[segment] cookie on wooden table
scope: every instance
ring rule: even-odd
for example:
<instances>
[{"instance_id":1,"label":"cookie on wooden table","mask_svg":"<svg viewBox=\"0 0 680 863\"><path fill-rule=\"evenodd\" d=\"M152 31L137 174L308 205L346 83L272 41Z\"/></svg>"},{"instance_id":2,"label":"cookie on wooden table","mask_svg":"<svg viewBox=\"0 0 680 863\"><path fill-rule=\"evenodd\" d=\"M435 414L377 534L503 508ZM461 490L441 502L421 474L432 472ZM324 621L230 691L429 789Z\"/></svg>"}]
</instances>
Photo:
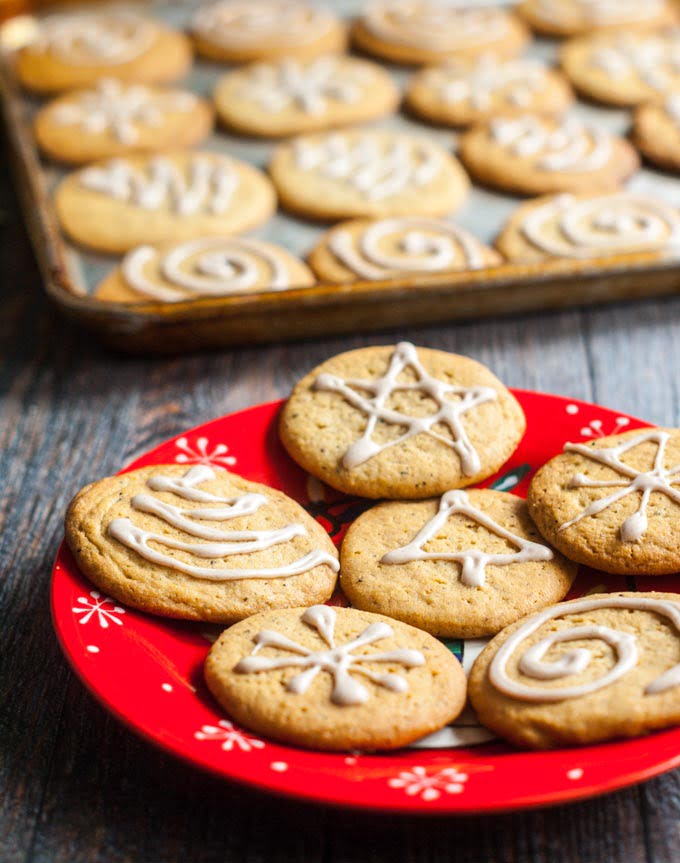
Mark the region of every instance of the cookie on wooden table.
<instances>
[{"instance_id":1,"label":"cookie on wooden table","mask_svg":"<svg viewBox=\"0 0 680 863\"><path fill-rule=\"evenodd\" d=\"M668 94L660 101L643 104L635 111L632 135L634 143L645 158L664 169L676 172L680 171L680 90Z\"/></svg>"},{"instance_id":2,"label":"cookie on wooden table","mask_svg":"<svg viewBox=\"0 0 680 863\"><path fill-rule=\"evenodd\" d=\"M47 93L91 86L104 77L114 77L122 81L142 83L163 83L173 81L185 75L191 66L192 54L188 38L157 21L132 11L112 10L55 14L42 19L35 39L18 53L16 69L21 84L32 91Z\"/></svg>"},{"instance_id":3,"label":"cookie on wooden table","mask_svg":"<svg viewBox=\"0 0 680 863\"><path fill-rule=\"evenodd\" d=\"M639 592L590 595L554 606L515 623L497 635L475 661L469 679L469 698L481 723L519 747L542 749L596 743L620 737L634 737L656 730L680 724L680 596L676 594Z\"/></svg>"},{"instance_id":4,"label":"cookie on wooden table","mask_svg":"<svg viewBox=\"0 0 680 863\"><path fill-rule=\"evenodd\" d=\"M289 454L306 470L340 491L372 498L425 498L481 481L495 472L515 450L524 433L525 419L518 401L486 367L470 358L404 343L396 345L364 348L337 355L317 367L296 385L280 416L280 436Z\"/></svg>"},{"instance_id":5,"label":"cookie on wooden table","mask_svg":"<svg viewBox=\"0 0 680 863\"><path fill-rule=\"evenodd\" d=\"M587 126L572 118L563 119L526 113L516 117L499 117L473 127L461 137L459 151L462 161L472 176L482 184L516 194L537 195L555 192L577 192L616 188L640 167L637 153L629 142L601 128Z\"/></svg>"},{"instance_id":6,"label":"cookie on wooden table","mask_svg":"<svg viewBox=\"0 0 680 863\"><path fill-rule=\"evenodd\" d=\"M548 547L529 516L525 500L507 493L485 489L447 491L439 500L384 502L361 515L350 527L341 549L341 587L353 606L399 619L437 636L451 638L475 638L492 635L526 614L564 599L576 574L576 566Z\"/></svg>"},{"instance_id":7,"label":"cookie on wooden table","mask_svg":"<svg viewBox=\"0 0 680 863\"><path fill-rule=\"evenodd\" d=\"M275 194L270 182L260 171L248 164L218 153L198 151L148 156L137 155L100 162L70 174L59 185L55 194L55 207L62 228L76 242L103 252L120 253L142 244L178 242L204 235L220 235L243 232L266 221L275 210Z\"/></svg>"},{"instance_id":8,"label":"cookie on wooden table","mask_svg":"<svg viewBox=\"0 0 680 863\"><path fill-rule=\"evenodd\" d=\"M317 605L307 609L301 608L260 613L226 630L212 647L205 663L206 682L219 704L240 724L264 736L288 743L323 750L382 750L400 748L446 725L461 712L466 698L466 677L459 662L443 644L421 630L384 617L353 609Z\"/></svg>"},{"instance_id":9,"label":"cookie on wooden table","mask_svg":"<svg viewBox=\"0 0 680 863\"><path fill-rule=\"evenodd\" d=\"M327 533L297 503L279 491L204 464L188 467L174 464L147 467L91 483L74 498L66 515L66 540L80 570L100 589L127 605L156 614L185 619L232 623L264 609L285 608L327 600L333 592L338 568L337 553Z\"/></svg>"},{"instance_id":10,"label":"cookie on wooden table","mask_svg":"<svg viewBox=\"0 0 680 863\"><path fill-rule=\"evenodd\" d=\"M677 539L680 526L680 430L654 428L632 431L587 442L566 444L563 453L554 457L536 473L530 485L528 496L529 511L544 537L570 559L610 573L645 576L680 572L680 546Z\"/></svg>"},{"instance_id":11,"label":"cookie on wooden table","mask_svg":"<svg viewBox=\"0 0 680 863\"><path fill-rule=\"evenodd\" d=\"M559 37L577 35L588 32L629 26L637 29L664 26L677 22L677 15L673 3L668 0L524 0L517 7L518 14L532 29L543 35Z\"/></svg>"}]
</instances>

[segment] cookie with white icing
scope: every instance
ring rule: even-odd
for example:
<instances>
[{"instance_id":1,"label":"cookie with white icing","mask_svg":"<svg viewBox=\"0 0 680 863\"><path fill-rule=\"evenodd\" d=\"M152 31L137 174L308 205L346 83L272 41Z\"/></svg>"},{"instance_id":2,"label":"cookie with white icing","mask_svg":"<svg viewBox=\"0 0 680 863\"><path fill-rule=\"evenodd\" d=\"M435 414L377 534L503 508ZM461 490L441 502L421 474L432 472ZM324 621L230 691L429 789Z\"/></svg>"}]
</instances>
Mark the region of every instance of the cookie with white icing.
<instances>
[{"instance_id":1,"label":"cookie with white icing","mask_svg":"<svg viewBox=\"0 0 680 863\"><path fill-rule=\"evenodd\" d=\"M493 635L522 616L564 599L576 574L576 566L548 547L529 517L525 501L511 494L485 489L447 491L439 500L385 502L362 514L350 527L341 547L341 587L354 607L387 615L426 630L433 635L450 638L475 638Z\"/></svg>"},{"instance_id":2,"label":"cookie with white icing","mask_svg":"<svg viewBox=\"0 0 680 863\"><path fill-rule=\"evenodd\" d=\"M355 45L363 51L392 62L406 64L434 64L450 57L462 58L473 57L486 52L492 52L500 57L511 57L520 53L528 39L527 31L519 19L507 10L496 8L465 8L432 0L372 0L353 25L352 36Z\"/></svg>"},{"instance_id":3,"label":"cookie with white icing","mask_svg":"<svg viewBox=\"0 0 680 863\"><path fill-rule=\"evenodd\" d=\"M270 172L282 205L293 213L309 218L335 221L344 218L400 216L441 216L452 212L461 205L469 189L469 181L458 161L441 146L422 136L412 136L385 130L368 130L360 129L304 135L278 146L270 163Z\"/></svg>"},{"instance_id":4,"label":"cookie with white icing","mask_svg":"<svg viewBox=\"0 0 680 863\"><path fill-rule=\"evenodd\" d=\"M254 3L249 0L217 0L198 9L192 19L190 29L195 46L201 55L215 61L235 64L260 60L274 60L284 57L294 57L302 60L327 54L342 52L346 48L347 37L345 25L327 10L300 0L258 0Z\"/></svg>"},{"instance_id":5,"label":"cookie with white icing","mask_svg":"<svg viewBox=\"0 0 680 863\"><path fill-rule=\"evenodd\" d=\"M198 151L194 152L172 152L153 156L133 155L96 163L68 175L59 185L55 193L55 208L62 228L73 240L84 246L105 252L122 253L141 244L179 242L205 235L220 235L243 232L266 221L274 212L276 196L270 182L260 171L248 164L219 153Z\"/></svg>"},{"instance_id":6,"label":"cookie with white icing","mask_svg":"<svg viewBox=\"0 0 680 863\"><path fill-rule=\"evenodd\" d=\"M232 623L264 609L287 608L327 600L333 592L338 570L337 553L325 530L305 512L301 506L281 492L207 465L184 466L175 464L146 467L92 483L75 497L66 514L66 540L80 570L99 588L124 604L156 614L185 619Z\"/></svg>"},{"instance_id":7,"label":"cookie with white icing","mask_svg":"<svg viewBox=\"0 0 680 863\"><path fill-rule=\"evenodd\" d=\"M646 195L621 190L612 192L551 195L528 201L517 208L511 216L496 241L497 248L510 261L531 262L554 258L586 259L638 252L657 252L661 254L676 255L680 254L680 210L663 200Z\"/></svg>"},{"instance_id":8,"label":"cookie with white icing","mask_svg":"<svg viewBox=\"0 0 680 863\"><path fill-rule=\"evenodd\" d=\"M288 452L306 470L340 491L372 498L424 498L473 484L493 474L515 450L525 430L525 418L517 400L487 368L470 358L404 343L393 346L368 347L337 355L317 367L296 385L280 416L280 436Z\"/></svg>"},{"instance_id":9,"label":"cookie with white icing","mask_svg":"<svg viewBox=\"0 0 680 863\"><path fill-rule=\"evenodd\" d=\"M191 66L192 54L189 40L182 34L169 28L157 21L132 11L111 9L107 11L100 11L53 14L41 20L35 39L17 54L16 71L21 84L28 89L40 93L51 93L92 86L101 78L114 77L121 81L141 83L168 83L184 76Z\"/></svg>"},{"instance_id":10,"label":"cookie with white icing","mask_svg":"<svg viewBox=\"0 0 680 863\"><path fill-rule=\"evenodd\" d=\"M226 630L212 647L205 663L205 680L216 699L231 717L247 728L263 736L290 744L325 750L385 750L399 748L444 726L460 714L465 701L466 679L460 663L444 645L426 633L386 617L353 609L318 606L260 613Z\"/></svg>"},{"instance_id":11,"label":"cookie with white icing","mask_svg":"<svg viewBox=\"0 0 680 863\"><path fill-rule=\"evenodd\" d=\"M523 114L515 117L498 117L473 127L460 138L459 155L471 175L482 184L515 194L536 195L558 192L577 192L616 188L639 168L639 157L630 143L600 127L586 125L573 118L562 119L534 114Z\"/></svg>"},{"instance_id":12,"label":"cookie with white icing","mask_svg":"<svg viewBox=\"0 0 680 863\"><path fill-rule=\"evenodd\" d=\"M501 59L492 54L484 54L478 57L451 60L444 64L427 68L415 75L407 89L406 106L415 114L433 123L455 126L466 126L500 114L509 115L527 112L562 113L573 101L573 95L567 80L556 70L534 58Z\"/></svg>"},{"instance_id":13,"label":"cookie with white icing","mask_svg":"<svg viewBox=\"0 0 680 863\"><path fill-rule=\"evenodd\" d=\"M638 107L634 115L632 138L639 151L651 162L666 170L680 172L680 89L665 95L662 100L647 103Z\"/></svg>"},{"instance_id":14,"label":"cookie with white icing","mask_svg":"<svg viewBox=\"0 0 680 863\"><path fill-rule=\"evenodd\" d=\"M625 27L631 27L637 30L670 25L678 20L672 3L667 0L588 0L524 0L517 7L518 14L536 32L544 35L557 37L572 36L590 32Z\"/></svg>"},{"instance_id":15,"label":"cookie with white icing","mask_svg":"<svg viewBox=\"0 0 680 863\"><path fill-rule=\"evenodd\" d=\"M482 269L499 264L502 260L496 252L465 230L446 220L402 216L401 217L373 220L353 220L336 225L321 238L308 257L310 266L321 280L341 283L359 279L372 281L394 278L415 273L435 273Z\"/></svg>"},{"instance_id":16,"label":"cookie with white icing","mask_svg":"<svg viewBox=\"0 0 680 863\"><path fill-rule=\"evenodd\" d=\"M366 121L393 112L398 105L401 96L390 75L376 63L345 55L331 55L304 61L292 58L254 64L228 73L217 82L214 98L219 118L224 125L242 133L267 137L280 137Z\"/></svg>"},{"instance_id":17,"label":"cookie with white icing","mask_svg":"<svg viewBox=\"0 0 680 863\"><path fill-rule=\"evenodd\" d=\"M680 430L652 428L632 431L587 442L566 444L563 453L554 457L537 472L530 485L528 496L529 511L544 537L570 559L610 573L645 576L680 572L680 550L677 539L680 528Z\"/></svg>"},{"instance_id":18,"label":"cookie with white icing","mask_svg":"<svg viewBox=\"0 0 680 863\"><path fill-rule=\"evenodd\" d=\"M597 743L616 738L640 736L648 732L680 724L680 594L631 592L589 595L545 609L506 628L493 639L474 662L469 679L469 698L480 722L500 736L523 748L542 749Z\"/></svg>"}]
</instances>

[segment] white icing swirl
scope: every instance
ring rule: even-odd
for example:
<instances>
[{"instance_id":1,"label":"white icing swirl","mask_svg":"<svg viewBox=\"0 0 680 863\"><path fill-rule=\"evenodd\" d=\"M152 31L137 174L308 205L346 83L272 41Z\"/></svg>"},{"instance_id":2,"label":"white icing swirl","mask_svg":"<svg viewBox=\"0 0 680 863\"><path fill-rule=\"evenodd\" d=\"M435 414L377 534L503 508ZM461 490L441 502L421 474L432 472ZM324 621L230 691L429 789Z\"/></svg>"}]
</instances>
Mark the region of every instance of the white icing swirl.
<instances>
[{"instance_id":1,"label":"white icing swirl","mask_svg":"<svg viewBox=\"0 0 680 863\"><path fill-rule=\"evenodd\" d=\"M678 85L680 81L680 29L676 28L663 33L644 36L634 33L620 33L596 42L590 60L592 66L607 74L613 80L631 77L637 77L652 89L662 91Z\"/></svg>"},{"instance_id":2,"label":"white icing swirl","mask_svg":"<svg viewBox=\"0 0 680 863\"><path fill-rule=\"evenodd\" d=\"M63 14L49 16L41 22L36 40L29 46L33 52L48 52L61 61L73 65L109 65L113 66L134 60L149 49L157 37L158 32L155 24L145 17L126 11L99 13Z\"/></svg>"}]
</instances>

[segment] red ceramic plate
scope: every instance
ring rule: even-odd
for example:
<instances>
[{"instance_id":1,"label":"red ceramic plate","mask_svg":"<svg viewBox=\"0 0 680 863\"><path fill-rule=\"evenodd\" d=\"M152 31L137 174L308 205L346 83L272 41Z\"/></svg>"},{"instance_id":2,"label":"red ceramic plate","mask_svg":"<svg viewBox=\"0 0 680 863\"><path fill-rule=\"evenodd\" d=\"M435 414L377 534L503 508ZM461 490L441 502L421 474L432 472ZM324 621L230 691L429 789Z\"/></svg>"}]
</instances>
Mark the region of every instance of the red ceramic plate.
<instances>
[{"instance_id":1,"label":"red ceramic plate","mask_svg":"<svg viewBox=\"0 0 680 863\"><path fill-rule=\"evenodd\" d=\"M391 812L425 813L476 813L548 805L610 791L651 777L680 764L680 728L638 739L548 752L522 752L490 737L469 715L415 747L382 755L321 753L278 745L234 726L210 696L202 680L202 663L219 627L160 619L124 607L100 594L79 572L63 544L54 567L52 589L53 620L61 645L74 670L99 701L137 733L197 766L261 789L325 803ZM209 463L283 490L306 505L338 541L347 525L367 504L340 496L308 477L290 460L277 439L276 424L280 403L271 403L220 418L165 443L136 460L128 469L159 463ZM643 426L643 422L600 407L554 396L517 391L529 424L524 440L510 461L486 484L524 496L532 471L561 450L566 441L590 439ZM572 595L590 591L636 589L635 580L581 570ZM676 577L638 579L639 588L676 591L680 588ZM482 646L482 641L449 644L467 667Z\"/></svg>"}]
</instances>

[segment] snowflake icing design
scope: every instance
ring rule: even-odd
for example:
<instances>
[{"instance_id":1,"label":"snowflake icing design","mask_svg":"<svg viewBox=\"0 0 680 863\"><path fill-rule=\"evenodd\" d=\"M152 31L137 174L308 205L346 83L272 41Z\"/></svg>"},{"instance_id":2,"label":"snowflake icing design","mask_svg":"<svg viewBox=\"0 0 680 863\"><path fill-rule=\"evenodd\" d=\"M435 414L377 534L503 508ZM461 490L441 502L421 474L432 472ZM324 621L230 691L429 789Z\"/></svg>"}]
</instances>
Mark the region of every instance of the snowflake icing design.
<instances>
[{"instance_id":1,"label":"snowflake icing design","mask_svg":"<svg viewBox=\"0 0 680 863\"><path fill-rule=\"evenodd\" d=\"M401 772L398 776L388 780L388 784L391 788L402 789L407 796L418 796L427 802L439 799L442 793L451 794L459 794L463 792L465 784L468 779L468 774L459 771L455 768L446 768L435 773L429 774L424 766L414 766L410 770Z\"/></svg>"},{"instance_id":2,"label":"snowflake icing design","mask_svg":"<svg viewBox=\"0 0 680 863\"><path fill-rule=\"evenodd\" d=\"M221 741L221 749L228 752L238 749L244 752L249 752L255 749L262 749L266 746L262 740L246 735L227 720L219 720L218 726L208 725L203 725L200 731L194 733L194 737L200 741Z\"/></svg>"},{"instance_id":3,"label":"snowflake icing design","mask_svg":"<svg viewBox=\"0 0 680 863\"><path fill-rule=\"evenodd\" d=\"M101 628L105 629L109 627L110 623L114 623L120 626L122 622L117 615L125 614L125 609L115 604L113 600L108 597L103 596L97 591L91 591L89 595L91 599L80 595L76 600L79 605L72 608L73 613L77 615L82 615L78 621L81 624L85 625L94 617ZM113 608L105 608L108 603Z\"/></svg>"},{"instance_id":4,"label":"snowflake icing design","mask_svg":"<svg viewBox=\"0 0 680 863\"><path fill-rule=\"evenodd\" d=\"M208 450L209 444L208 439L203 436L196 439L195 448L189 444L187 437L181 437L175 441L175 445L180 451L175 457L176 462L182 464L201 464L218 467L234 466L237 460L233 455L227 455L229 448L226 444L220 443L216 444L212 450Z\"/></svg>"}]
</instances>

